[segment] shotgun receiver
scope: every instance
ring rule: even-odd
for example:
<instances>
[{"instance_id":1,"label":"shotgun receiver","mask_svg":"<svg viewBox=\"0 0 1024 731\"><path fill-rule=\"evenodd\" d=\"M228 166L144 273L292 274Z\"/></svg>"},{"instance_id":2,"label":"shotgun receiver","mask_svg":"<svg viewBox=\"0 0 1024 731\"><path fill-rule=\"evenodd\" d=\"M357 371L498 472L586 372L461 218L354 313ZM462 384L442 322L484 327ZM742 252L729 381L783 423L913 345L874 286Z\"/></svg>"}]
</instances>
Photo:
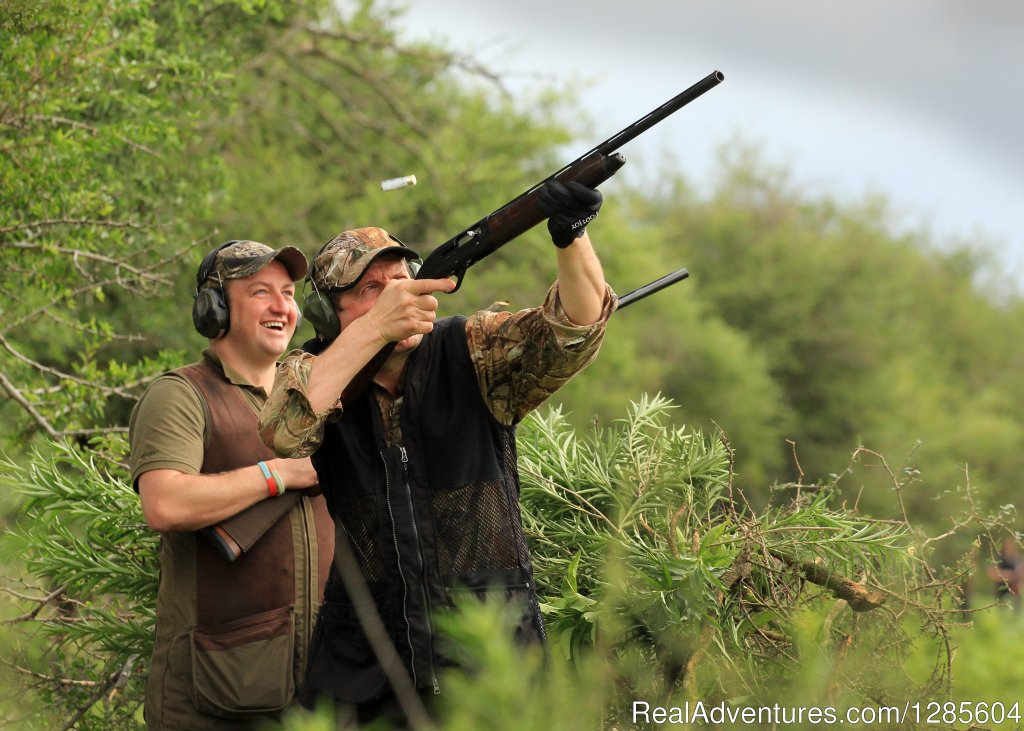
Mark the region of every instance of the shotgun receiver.
<instances>
[{"instance_id":1,"label":"shotgun receiver","mask_svg":"<svg viewBox=\"0 0 1024 731\"><path fill-rule=\"evenodd\" d=\"M537 199L538 189L551 180L562 182L576 181L594 189L617 172L627 161L617 150L724 80L724 75L718 70L709 75L554 173L490 214L460 232L436 248L425 260L416 275L416 279L433 279L451 277L456 280L455 292L461 287L466 271L470 267L520 235L546 219ZM379 351L351 381L342 396L343 400L351 399L365 389L396 346L392 343Z\"/></svg>"}]
</instances>

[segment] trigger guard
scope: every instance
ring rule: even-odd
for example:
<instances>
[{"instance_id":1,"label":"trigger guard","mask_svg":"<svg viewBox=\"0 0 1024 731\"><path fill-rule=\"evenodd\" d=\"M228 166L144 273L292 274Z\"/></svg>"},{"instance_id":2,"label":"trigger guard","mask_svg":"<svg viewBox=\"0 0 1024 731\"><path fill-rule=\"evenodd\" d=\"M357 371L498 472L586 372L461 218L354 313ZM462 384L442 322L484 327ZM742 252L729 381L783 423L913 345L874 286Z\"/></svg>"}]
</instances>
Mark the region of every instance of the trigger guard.
<instances>
[{"instance_id":1,"label":"trigger guard","mask_svg":"<svg viewBox=\"0 0 1024 731\"><path fill-rule=\"evenodd\" d=\"M466 270L469 267L464 267L460 270L452 273L450 277L456 279L456 286L448 293L450 294L456 292L461 288Z\"/></svg>"}]
</instances>

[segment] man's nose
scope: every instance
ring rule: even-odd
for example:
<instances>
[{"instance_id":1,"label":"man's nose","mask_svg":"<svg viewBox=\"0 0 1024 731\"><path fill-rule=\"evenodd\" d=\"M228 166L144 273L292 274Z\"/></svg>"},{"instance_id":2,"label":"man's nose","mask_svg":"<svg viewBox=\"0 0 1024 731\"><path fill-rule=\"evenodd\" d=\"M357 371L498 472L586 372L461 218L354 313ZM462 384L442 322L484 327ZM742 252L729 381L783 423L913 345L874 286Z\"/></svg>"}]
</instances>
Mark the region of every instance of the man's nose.
<instances>
[{"instance_id":1,"label":"man's nose","mask_svg":"<svg viewBox=\"0 0 1024 731\"><path fill-rule=\"evenodd\" d=\"M272 306L275 312L287 312L290 308L290 298L283 293L276 293L272 299Z\"/></svg>"}]
</instances>

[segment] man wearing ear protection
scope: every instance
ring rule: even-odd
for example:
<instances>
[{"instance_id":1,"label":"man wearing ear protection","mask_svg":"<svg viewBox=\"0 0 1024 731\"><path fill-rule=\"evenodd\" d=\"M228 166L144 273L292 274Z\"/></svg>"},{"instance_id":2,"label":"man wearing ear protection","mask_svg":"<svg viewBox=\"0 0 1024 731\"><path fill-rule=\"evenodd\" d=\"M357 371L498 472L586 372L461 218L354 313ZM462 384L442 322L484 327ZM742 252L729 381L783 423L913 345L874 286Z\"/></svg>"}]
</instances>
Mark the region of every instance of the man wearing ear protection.
<instances>
[{"instance_id":1,"label":"man wearing ear protection","mask_svg":"<svg viewBox=\"0 0 1024 731\"><path fill-rule=\"evenodd\" d=\"M259 423L263 440L282 456L311 455L336 526L336 555L311 648L302 703L324 695L351 709L360 723L382 714L396 716L395 697L361 627L338 570L352 555L411 680L426 699L443 690L437 681L439 669L449 662L437 647L431 614L452 604L457 592L500 596L519 609L516 636L525 643L545 638L518 503L515 425L596 356L615 302L585 228L601 208L601 193L581 185L548 184L541 196L558 262L558 277L541 307L515 312L478 312L468 317L435 318L437 291L451 291L453 280L415 280L407 264L418 255L381 228L364 228L343 232L327 243L312 262L305 311L319 337L285 357ZM387 343L398 343L368 389L349 400L341 397L352 378Z\"/></svg>"},{"instance_id":2,"label":"man wearing ear protection","mask_svg":"<svg viewBox=\"0 0 1024 731\"><path fill-rule=\"evenodd\" d=\"M299 320L294 283L307 273L307 260L294 246L274 250L256 241L229 241L206 255L197 275L193 324L210 342L200 361L165 374L151 384L134 409L130 422L131 470L147 524L162 533L156 634L148 679L145 713L148 729L202 730L253 729L292 703L305 662L308 643L333 553L333 527L323 496L307 494L318 482L309 459L279 459L262 444L257 431L258 414L272 387L278 358L286 349ZM231 562L201 531L264 500L281 499L285 491L300 491L304 496L249 549Z\"/></svg>"}]
</instances>

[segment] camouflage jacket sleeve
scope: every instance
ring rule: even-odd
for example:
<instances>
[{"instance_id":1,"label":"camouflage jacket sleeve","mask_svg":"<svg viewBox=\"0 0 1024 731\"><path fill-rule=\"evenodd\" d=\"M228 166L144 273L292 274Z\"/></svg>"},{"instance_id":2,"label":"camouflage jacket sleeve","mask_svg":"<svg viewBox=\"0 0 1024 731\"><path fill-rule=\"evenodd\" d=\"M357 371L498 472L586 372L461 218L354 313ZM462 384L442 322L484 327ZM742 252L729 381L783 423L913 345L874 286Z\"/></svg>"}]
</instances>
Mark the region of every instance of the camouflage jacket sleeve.
<instances>
[{"instance_id":1,"label":"camouflage jacket sleeve","mask_svg":"<svg viewBox=\"0 0 1024 731\"><path fill-rule=\"evenodd\" d=\"M618 302L610 288L606 288L601 318L593 325L579 326L570 322L560 304L557 281L549 290L542 307L516 312L478 312L467 320L467 335L471 356L483 396L495 418L502 424L516 424L597 357L608 319Z\"/></svg>"},{"instance_id":2,"label":"camouflage jacket sleeve","mask_svg":"<svg viewBox=\"0 0 1024 731\"><path fill-rule=\"evenodd\" d=\"M306 386L315 356L300 350L292 350L278 366L272 392L261 412L259 422L260 435L265 444L281 457L299 458L311 455L321 445L326 421L339 419L343 410L340 398L332 407L320 413L314 412L308 400Z\"/></svg>"}]
</instances>

